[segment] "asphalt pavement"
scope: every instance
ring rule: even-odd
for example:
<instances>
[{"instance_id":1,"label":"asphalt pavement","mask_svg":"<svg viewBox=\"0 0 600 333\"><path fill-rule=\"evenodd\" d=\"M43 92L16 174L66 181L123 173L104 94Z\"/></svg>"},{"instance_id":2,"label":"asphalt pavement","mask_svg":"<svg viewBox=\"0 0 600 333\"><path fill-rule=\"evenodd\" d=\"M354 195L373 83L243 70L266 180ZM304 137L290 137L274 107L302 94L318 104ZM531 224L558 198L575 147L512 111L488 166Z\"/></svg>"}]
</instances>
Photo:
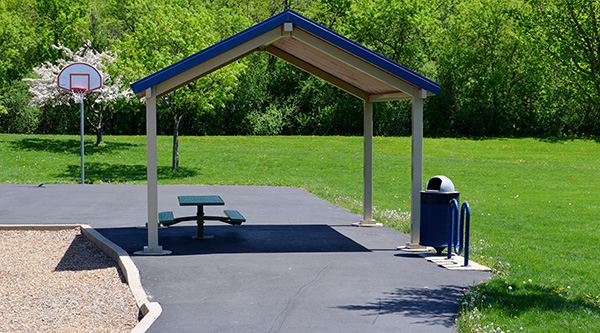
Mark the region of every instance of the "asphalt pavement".
<instances>
[{"instance_id":1,"label":"asphalt pavement","mask_svg":"<svg viewBox=\"0 0 600 333\"><path fill-rule=\"evenodd\" d=\"M409 240L409 236L386 227L353 227L352 223L360 221L361 217L298 188L249 186L159 185L159 211L172 210L175 216L195 215L195 207L179 207L177 195L220 195L226 206L205 207L206 215L222 215L224 209L238 210L247 220L243 225L234 226L219 222L206 222L205 234L214 235L212 239L191 239L196 232L195 222L183 222L168 228L159 228L159 245L173 253L165 256L140 256L133 254L147 244L147 231L138 227L146 223L146 187L142 185L23 185L1 184L0 189L0 224L87 223L127 251L140 271L143 286L151 301L161 303L163 313L148 331L154 332L455 332L454 323L460 300L466 288L492 277L489 273L473 271L449 271L414 254L395 250Z\"/></svg>"}]
</instances>

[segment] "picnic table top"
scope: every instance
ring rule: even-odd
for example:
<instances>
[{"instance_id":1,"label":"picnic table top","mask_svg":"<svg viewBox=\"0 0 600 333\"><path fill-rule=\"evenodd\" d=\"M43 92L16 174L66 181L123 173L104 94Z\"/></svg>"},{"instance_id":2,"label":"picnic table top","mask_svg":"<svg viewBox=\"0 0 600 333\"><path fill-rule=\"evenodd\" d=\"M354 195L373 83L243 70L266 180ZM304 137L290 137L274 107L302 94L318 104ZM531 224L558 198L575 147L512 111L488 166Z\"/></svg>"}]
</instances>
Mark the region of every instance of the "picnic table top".
<instances>
[{"instance_id":1,"label":"picnic table top","mask_svg":"<svg viewBox=\"0 0 600 333\"><path fill-rule=\"evenodd\" d=\"M180 206L194 206L215 205L223 205L225 204L221 197L217 195L193 195L191 196L178 196Z\"/></svg>"}]
</instances>

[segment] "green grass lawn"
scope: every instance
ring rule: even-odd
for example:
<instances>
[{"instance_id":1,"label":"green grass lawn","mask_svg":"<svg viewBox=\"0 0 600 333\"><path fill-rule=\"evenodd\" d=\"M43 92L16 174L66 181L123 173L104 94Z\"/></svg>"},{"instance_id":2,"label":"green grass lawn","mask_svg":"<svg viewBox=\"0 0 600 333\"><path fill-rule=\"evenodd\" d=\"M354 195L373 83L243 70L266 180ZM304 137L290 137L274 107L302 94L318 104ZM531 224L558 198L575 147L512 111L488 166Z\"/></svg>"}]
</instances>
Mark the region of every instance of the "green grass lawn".
<instances>
[{"instance_id":1,"label":"green grass lawn","mask_svg":"<svg viewBox=\"0 0 600 333\"><path fill-rule=\"evenodd\" d=\"M471 259L495 269L495 278L470 290L465 297L458 323L460 331L487 331L491 330L541 332L600 331L600 263L597 258L600 248L600 143L593 139L571 140L507 139L424 139L424 183L432 176L442 174L452 179L463 200L469 201L472 210ZM298 186L360 214L362 196L362 137L180 137L180 171L171 171L171 137L159 137L159 184L220 184ZM79 136L35 136L0 134L0 183L76 183L80 181ZM374 138L374 193L375 217L405 232L409 230L407 214L410 208L410 138L379 138ZM92 183L145 183L145 137L123 136L105 136L106 145L95 147L91 136L86 139L86 181Z\"/></svg>"}]
</instances>

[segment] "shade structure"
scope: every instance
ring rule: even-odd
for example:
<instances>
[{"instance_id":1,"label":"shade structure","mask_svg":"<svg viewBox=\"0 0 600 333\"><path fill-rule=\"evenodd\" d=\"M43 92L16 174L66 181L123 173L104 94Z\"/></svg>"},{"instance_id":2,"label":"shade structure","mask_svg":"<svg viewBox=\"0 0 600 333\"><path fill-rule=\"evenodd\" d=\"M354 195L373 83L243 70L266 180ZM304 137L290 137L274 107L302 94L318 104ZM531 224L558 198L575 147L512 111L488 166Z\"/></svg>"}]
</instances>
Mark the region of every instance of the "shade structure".
<instances>
[{"instance_id":1,"label":"shade structure","mask_svg":"<svg viewBox=\"0 0 600 333\"><path fill-rule=\"evenodd\" d=\"M163 251L158 244L157 227L156 132L156 99L254 52L267 52L292 64L342 89L364 101L364 174L363 219L359 225L374 225L372 214L372 172L373 102L412 99L412 174L411 197L411 245L418 244L420 198L419 193L422 187L422 141L423 101L429 94L437 94L441 88L439 84L313 21L291 10L287 10L131 84L133 92L146 99L147 124L148 202L149 242L144 251L148 253L158 253Z\"/></svg>"}]
</instances>

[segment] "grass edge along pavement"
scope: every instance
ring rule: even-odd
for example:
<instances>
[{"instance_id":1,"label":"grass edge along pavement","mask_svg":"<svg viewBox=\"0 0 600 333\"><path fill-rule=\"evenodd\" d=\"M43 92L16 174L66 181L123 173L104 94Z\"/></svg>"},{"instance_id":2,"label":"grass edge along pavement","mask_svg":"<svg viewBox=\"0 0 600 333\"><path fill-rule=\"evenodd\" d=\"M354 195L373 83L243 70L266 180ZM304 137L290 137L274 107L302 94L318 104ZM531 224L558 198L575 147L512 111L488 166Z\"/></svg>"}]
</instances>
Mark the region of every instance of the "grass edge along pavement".
<instances>
[{"instance_id":1,"label":"grass edge along pavement","mask_svg":"<svg viewBox=\"0 0 600 333\"><path fill-rule=\"evenodd\" d=\"M432 176L442 174L452 179L463 200L470 201L472 212L471 258L495 270L495 278L470 290L465 296L457 323L461 331L541 331L600 331L600 287L596 282L600 265L594 256L600 240L599 206L596 193L600 185L599 156L600 144L596 138L578 139L426 138L424 142L424 183ZM159 184L196 184L263 185L300 187L356 213L360 213L362 197L362 137L180 137L180 171L170 171L172 137L158 138ZM79 179L79 136L40 136L1 134L0 139L0 183L77 183ZM407 233L409 221L407 213L410 208L410 138L389 138L375 137L374 142L374 202L377 218L382 222L396 221L394 227ZM145 136L105 136L106 145L95 147L91 136L86 139L86 181L96 183L145 183Z\"/></svg>"}]
</instances>

